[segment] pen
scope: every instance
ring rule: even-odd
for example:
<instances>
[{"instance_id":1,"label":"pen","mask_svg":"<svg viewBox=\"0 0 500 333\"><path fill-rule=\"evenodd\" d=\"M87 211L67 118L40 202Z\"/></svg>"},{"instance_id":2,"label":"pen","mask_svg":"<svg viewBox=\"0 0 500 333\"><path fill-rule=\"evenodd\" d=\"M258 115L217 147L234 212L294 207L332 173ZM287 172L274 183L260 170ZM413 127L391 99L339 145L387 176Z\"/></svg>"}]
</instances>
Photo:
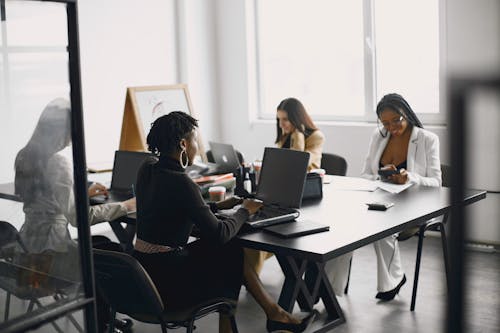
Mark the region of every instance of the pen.
<instances>
[{"instance_id":1,"label":"pen","mask_svg":"<svg viewBox=\"0 0 500 333\"><path fill-rule=\"evenodd\" d=\"M135 191L135 187L133 183L131 186L131 189L133 197L135 197L136 196Z\"/></svg>"}]
</instances>

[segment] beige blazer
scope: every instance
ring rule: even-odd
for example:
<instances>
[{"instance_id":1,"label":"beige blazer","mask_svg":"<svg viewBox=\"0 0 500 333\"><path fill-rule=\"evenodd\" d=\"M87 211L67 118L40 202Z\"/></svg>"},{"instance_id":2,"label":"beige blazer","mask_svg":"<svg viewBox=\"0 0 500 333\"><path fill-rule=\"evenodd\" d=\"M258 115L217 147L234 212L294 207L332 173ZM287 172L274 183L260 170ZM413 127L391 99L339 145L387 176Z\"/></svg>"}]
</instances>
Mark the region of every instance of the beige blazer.
<instances>
[{"instance_id":1,"label":"beige blazer","mask_svg":"<svg viewBox=\"0 0 500 333\"><path fill-rule=\"evenodd\" d=\"M306 140L304 134L296 130L291 134L290 143L290 149L301 151L309 152L310 154L309 162L308 167L308 171L321 167L321 161L324 142L325 138L323 133L319 130L314 131ZM280 149L283 145L284 141L280 142L279 141L277 145Z\"/></svg>"}]
</instances>

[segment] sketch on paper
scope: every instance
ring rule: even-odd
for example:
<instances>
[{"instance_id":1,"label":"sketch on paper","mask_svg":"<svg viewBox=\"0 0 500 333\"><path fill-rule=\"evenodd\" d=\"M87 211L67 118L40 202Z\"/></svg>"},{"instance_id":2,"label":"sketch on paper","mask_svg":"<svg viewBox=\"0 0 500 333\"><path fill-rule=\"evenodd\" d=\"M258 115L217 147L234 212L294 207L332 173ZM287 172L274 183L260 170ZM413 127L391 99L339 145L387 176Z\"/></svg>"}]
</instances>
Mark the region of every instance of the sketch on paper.
<instances>
[{"instance_id":1,"label":"sketch on paper","mask_svg":"<svg viewBox=\"0 0 500 333\"><path fill-rule=\"evenodd\" d=\"M188 103L187 97L183 88L155 90L139 91L135 91L135 97L145 136L148 134L152 124L156 119L173 111L182 111L191 114Z\"/></svg>"}]
</instances>

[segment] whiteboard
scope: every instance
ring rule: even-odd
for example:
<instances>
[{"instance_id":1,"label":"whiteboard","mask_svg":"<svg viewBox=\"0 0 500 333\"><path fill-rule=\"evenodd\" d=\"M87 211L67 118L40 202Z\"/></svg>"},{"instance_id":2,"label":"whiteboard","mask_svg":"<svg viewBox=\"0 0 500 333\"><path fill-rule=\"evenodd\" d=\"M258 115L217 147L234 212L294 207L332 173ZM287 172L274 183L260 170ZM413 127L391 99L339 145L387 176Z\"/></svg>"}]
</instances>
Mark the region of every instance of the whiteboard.
<instances>
[{"instance_id":1,"label":"whiteboard","mask_svg":"<svg viewBox=\"0 0 500 333\"><path fill-rule=\"evenodd\" d=\"M120 143L120 150L142 151L146 151L147 147L146 138L151 128L153 122L158 118L174 111L182 111L196 118L191 105L187 84L177 84L175 85L147 86L139 87L128 87L125 106ZM202 139L198 130L198 149L201 160L206 162L206 156Z\"/></svg>"},{"instance_id":2,"label":"whiteboard","mask_svg":"<svg viewBox=\"0 0 500 333\"><path fill-rule=\"evenodd\" d=\"M135 91L135 96L136 108L140 117L145 136L148 134L152 124L156 119L173 111L182 111L188 114L192 115L189 105L185 90L181 87L176 88L168 88L156 90L151 90Z\"/></svg>"}]
</instances>

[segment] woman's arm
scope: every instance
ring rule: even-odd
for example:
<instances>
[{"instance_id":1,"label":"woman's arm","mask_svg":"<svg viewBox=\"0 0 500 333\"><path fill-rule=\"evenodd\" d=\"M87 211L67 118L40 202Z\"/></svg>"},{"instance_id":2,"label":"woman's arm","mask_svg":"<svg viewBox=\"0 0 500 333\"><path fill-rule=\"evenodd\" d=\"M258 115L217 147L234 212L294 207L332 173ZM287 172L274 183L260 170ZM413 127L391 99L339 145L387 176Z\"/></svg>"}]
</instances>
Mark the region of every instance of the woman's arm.
<instances>
[{"instance_id":1,"label":"woman's arm","mask_svg":"<svg viewBox=\"0 0 500 333\"><path fill-rule=\"evenodd\" d=\"M205 237L219 243L223 243L227 242L235 236L248 218L248 210L242 208L238 209L236 213L223 219L220 219L212 213L211 209L204 201L196 184L195 184L190 180L188 178L184 186L186 189L183 193L182 201L186 204L183 208L191 220L198 228L202 237Z\"/></svg>"},{"instance_id":2,"label":"woman's arm","mask_svg":"<svg viewBox=\"0 0 500 333\"><path fill-rule=\"evenodd\" d=\"M72 226L77 226L75 200L73 189L73 182L72 171L68 162L62 156L56 155L48 161L50 162L49 169L55 172L53 185L55 196L61 210L61 212ZM121 203L111 203L93 206L90 206L88 214L90 225L106 221L110 221L127 214L127 209L125 205Z\"/></svg>"},{"instance_id":3,"label":"woman's arm","mask_svg":"<svg viewBox=\"0 0 500 333\"><path fill-rule=\"evenodd\" d=\"M323 133L319 130L315 130L305 141L305 151L310 153L310 157L309 161L308 170L320 168L323 149L325 139Z\"/></svg>"},{"instance_id":4,"label":"woman's arm","mask_svg":"<svg viewBox=\"0 0 500 333\"><path fill-rule=\"evenodd\" d=\"M425 138L424 143L426 166L425 175L420 175L414 172L408 172L408 180L416 184L427 186L433 186L437 187L441 186L442 182L441 173L440 154L439 147L439 139L437 135L428 132Z\"/></svg>"},{"instance_id":5,"label":"woman's arm","mask_svg":"<svg viewBox=\"0 0 500 333\"><path fill-rule=\"evenodd\" d=\"M369 147L364 163L361 174L361 177L372 180L375 180L379 178L378 174L373 174L371 166L372 166L374 155L373 157L376 147L376 146L380 140L378 140L377 136L380 135L378 132L374 132L370 140Z\"/></svg>"}]
</instances>

